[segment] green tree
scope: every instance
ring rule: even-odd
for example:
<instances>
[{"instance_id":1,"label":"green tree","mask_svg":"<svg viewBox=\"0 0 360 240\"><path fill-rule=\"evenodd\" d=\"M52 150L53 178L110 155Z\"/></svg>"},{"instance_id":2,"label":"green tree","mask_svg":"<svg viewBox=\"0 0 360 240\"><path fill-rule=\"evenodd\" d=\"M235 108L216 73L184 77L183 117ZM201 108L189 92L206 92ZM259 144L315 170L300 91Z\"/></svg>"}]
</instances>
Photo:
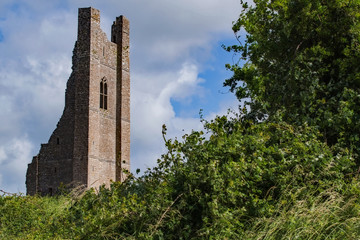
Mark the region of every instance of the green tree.
<instances>
[{"instance_id":1,"label":"green tree","mask_svg":"<svg viewBox=\"0 0 360 240\"><path fill-rule=\"evenodd\" d=\"M229 86L239 99L251 98L250 106L251 110L246 116L258 121L259 120L279 118L293 124L301 125L305 123L318 128L323 136L323 140L331 145L339 143L344 147L359 146L360 118L360 1L354 0L255 0L252 5L241 0L243 9L238 20L233 24L233 29L238 35L240 44L225 48L239 55L239 62L226 67L234 72L234 76L224 82L224 86Z\"/></svg>"}]
</instances>

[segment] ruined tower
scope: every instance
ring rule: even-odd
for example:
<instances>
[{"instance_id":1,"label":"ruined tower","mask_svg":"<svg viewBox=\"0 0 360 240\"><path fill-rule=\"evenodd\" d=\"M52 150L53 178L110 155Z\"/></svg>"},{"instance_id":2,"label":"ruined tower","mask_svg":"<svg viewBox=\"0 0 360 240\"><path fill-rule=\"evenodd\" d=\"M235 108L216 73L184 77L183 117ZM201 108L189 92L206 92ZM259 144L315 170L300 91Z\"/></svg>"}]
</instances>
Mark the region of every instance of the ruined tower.
<instances>
[{"instance_id":1,"label":"ruined tower","mask_svg":"<svg viewBox=\"0 0 360 240\"><path fill-rule=\"evenodd\" d=\"M42 144L38 155L33 157L32 161L28 166L26 180L27 194L31 195L38 194L54 194L60 185L76 186L82 185L88 188L97 187L104 184L108 186L111 180L116 181L123 181L125 176L123 169L130 170L130 93L129 50L129 21L123 16L117 17L112 26L111 33L111 42L107 39L106 35L100 28L100 11L93 8L80 8L78 18L78 34L72 58L72 72L67 84L64 111L47 144Z\"/></svg>"}]
</instances>

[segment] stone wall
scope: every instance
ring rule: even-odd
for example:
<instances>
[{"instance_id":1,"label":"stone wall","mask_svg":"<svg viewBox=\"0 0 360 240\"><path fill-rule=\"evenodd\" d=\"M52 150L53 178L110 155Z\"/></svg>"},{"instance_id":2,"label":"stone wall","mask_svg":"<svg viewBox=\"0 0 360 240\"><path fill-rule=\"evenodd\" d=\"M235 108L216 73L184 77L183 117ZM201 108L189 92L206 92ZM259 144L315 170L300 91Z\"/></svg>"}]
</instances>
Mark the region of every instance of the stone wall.
<instances>
[{"instance_id":1,"label":"stone wall","mask_svg":"<svg viewBox=\"0 0 360 240\"><path fill-rule=\"evenodd\" d=\"M93 8L79 8L78 37L73 53L73 62L72 73L68 81L65 96L65 106L63 114L47 144L42 144L39 153L29 165L26 178L27 194L54 194L60 185L74 186L83 185L87 187L97 187L104 184L108 186L111 181L120 181L124 180L123 168L130 170L130 83L129 60L129 22L123 15L117 18L112 27L112 41L108 40L105 33L100 28L100 11ZM108 107L100 106L100 82L106 83L107 89L106 99Z\"/></svg>"},{"instance_id":2,"label":"stone wall","mask_svg":"<svg viewBox=\"0 0 360 240\"><path fill-rule=\"evenodd\" d=\"M117 17L112 27L112 41L117 43L117 90L122 94L117 95L117 106L116 113L117 117L116 140L117 165L116 180L122 182L125 178L126 174L123 173L122 169L130 170L130 59L130 49L129 30L130 32L129 21L125 17L121 16Z\"/></svg>"}]
</instances>

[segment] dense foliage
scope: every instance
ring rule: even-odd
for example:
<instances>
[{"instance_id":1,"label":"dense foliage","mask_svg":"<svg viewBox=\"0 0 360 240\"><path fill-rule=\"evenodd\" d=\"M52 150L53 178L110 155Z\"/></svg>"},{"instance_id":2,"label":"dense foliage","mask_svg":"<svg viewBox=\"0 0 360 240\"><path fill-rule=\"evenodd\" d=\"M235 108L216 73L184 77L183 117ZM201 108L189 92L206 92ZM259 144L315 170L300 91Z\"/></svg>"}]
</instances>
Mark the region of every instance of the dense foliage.
<instances>
[{"instance_id":1,"label":"dense foliage","mask_svg":"<svg viewBox=\"0 0 360 240\"><path fill-rule=\"evenodd\" d=\"M206 124L206 129L210 131L210 137L207 141L199 131L184 137L184 142L166 140L169 152L165 154L157 167L138 180L133 179L131 184L119 191L115 188L110 190L102 189L100 196L90 192L74 207L73 220L76 224L85 224L83 229L89 238L94 239L99 236L98 228L103 229L108 236L119 237L132 236L136 239L143 237L151 237L173 239L225 238L240 239L252 218L273 216L280 198L287 206L310 192L314 194L330 188L343 192L344 176L350 173L352 161L347 153L334 156L328 147L317 139L317 134L309 129L299 130L285 124L263 124L249 125L239 122L229 122L224 116ZM104 210L113 217L98 214ZM101 217L109 221L102 224ZM123 204L127 207L119 208Z\"/></svg>"},{"instance_id":2,"label":"dense foliage","mask_svg":"<svg viewBox=\"0 0 360 240\"><path fill-rule=\"evenodd\" d=\"M243 10L232 29L239 34L240 44L227 48L228 51L233 51L240 54L241 64L227 65L234 73L233 77L225 81L224 85L229 86L239 99L251 98L252 118L260 120L277 115L281 115L282 119L292 124L301 125L305 123L319 128L326 142L330 144L340 143L346 146L350 144L359 145L360 121L360 50L360 1L353 0L254 0L254 7L242 1Z\"/></svg>"},{"instance_id":3,"label":"dense foliage","mask_svg":"<svg viewBox=\"0 0 360 240\"><path fill-rule=\"evenodd\" d=\"M225 82L240 100L252 98L237 114L217 117L209 121L203 120L204 131L194 131L180 139L166 139L166 126L162 128L167 151L158 161L158 165L138 177L131 174L124 183L115 182L108 188L92 189L75 198L72 194L54 197L0 196L0 239L356 239L360 238L360 214L359 153L360 113L359 36L360 2L353 0L256 0L251 6L242 1L243 11L234 26L235 33L246 29L246 38L239 38L240 45L226 48L240 55L240 64L228 65L235 75Z\"/></svg>"}]
</instances>

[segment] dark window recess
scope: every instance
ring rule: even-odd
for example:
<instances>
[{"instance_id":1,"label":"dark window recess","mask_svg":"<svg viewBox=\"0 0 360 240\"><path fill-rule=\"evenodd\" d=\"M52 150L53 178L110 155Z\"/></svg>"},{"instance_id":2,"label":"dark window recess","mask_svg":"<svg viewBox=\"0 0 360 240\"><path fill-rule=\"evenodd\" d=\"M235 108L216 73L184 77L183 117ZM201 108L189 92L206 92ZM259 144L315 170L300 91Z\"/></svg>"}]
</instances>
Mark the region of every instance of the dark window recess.
<instances>
[{"instance_id":1,"label":"dark window recess","mask_svg":"<svg viewBox=\"0 0 360 240\"><path fill-rule=\"evenodd\" d=\"M104 86L104 109L107 109L107 84L105 81Z\"/></svg>"},{"instance_id":2,"label":"dark window recess","mask_svg":"<svg viewBox=\"0 0 360 240\"><path fill-rule=\"evenodd\" d=\"M57 168L55 166L54 171L55 174L57 172Z\"/></svg>"},{"instance_id":3,"label":"dark window recess","mask_svg":"<svg viewBox=\"0 0 360 240\"><path fill-rule=\"evenodd\" d=\"M100 83L100 108L103 108L103 85L104 85L102 80Z\"/></svg>"},{"instance_id":4,"label":"dark window recess","mask_svg":"<svg viewBox=\"0 0 360 240\"><path fill-rule=\"evenodd\" d=\"M106 78L103 78L101 82L100 83L100 108L104 109L106 110L108 105L107 102L107 87Z\"/></svg>"},{"instance_id":5,"label":"dark window recess","mask_svg":"<svg viewBox=\"0 0 360 240\"><path fill-rule=\"evenodd\" d=\"M50 188L48 190L50 196L54 195L53 194L53 190L54 189Z\"/></svg>"},{"instance_id":6,"label":"dark window recess","mask_svg":"<svg viewBox=\"0 0 360 240\"><path fill-rule=\"evenodd\" d=\"M60 143L60 140L58 136L57 138L57 145L61 144Z\"/></svg>"}]
</instances>

